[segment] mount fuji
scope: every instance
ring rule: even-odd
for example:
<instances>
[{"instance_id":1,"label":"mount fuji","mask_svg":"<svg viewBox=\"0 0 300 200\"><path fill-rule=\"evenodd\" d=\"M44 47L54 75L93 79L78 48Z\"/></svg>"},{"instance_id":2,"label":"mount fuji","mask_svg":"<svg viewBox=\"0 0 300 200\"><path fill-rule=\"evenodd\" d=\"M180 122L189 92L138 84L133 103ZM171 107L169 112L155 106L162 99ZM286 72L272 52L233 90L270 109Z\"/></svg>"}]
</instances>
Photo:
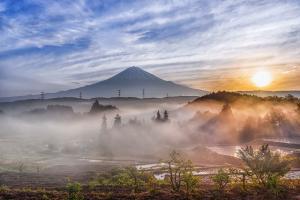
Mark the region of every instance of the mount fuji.
<instances>
[{"instance_id":1,"label":"mount fuji","mask_svg":"<svg viewBox=\"0 0 300 200\"><path fill-rule=\"evenodd\" d=\"M140 68L136 67L130 67L112 77L105 80L99 82L74 89L59 92L55 93L46 93L45 98L73 97L79 97L81 93L83 98L108 97L140 97L150 98L155 97L178 96L201 96L207 93L201 90L194 89L189 87L177 84L173 82L164 80ZM0 98L0 101L11 101L29 99L33 99L40 98L40 95L26 95L28 96L10 97Z\"/></svg>"}]
</instances>

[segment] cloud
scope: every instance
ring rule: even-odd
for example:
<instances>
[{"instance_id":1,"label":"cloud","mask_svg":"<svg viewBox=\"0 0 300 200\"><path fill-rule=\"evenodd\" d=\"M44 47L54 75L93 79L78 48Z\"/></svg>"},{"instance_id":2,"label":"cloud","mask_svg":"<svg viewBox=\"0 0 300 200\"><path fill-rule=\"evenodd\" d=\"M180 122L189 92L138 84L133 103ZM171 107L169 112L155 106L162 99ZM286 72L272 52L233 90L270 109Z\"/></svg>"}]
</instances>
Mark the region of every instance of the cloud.
<instances>
[{"instance_id":1,"label":"cloud","mask_svg":"<svg viewBox=\"0 0 300 200\"><path fill-rule=\"evenodd\" d=\"M74 82L85 84L102 80L110 76L117 71L129 66L140 66L164 78L203 89L222 89L228 80L234 80L247 77L237 73L241 71L248 73L259 67L264 66L279 73L288 71L285 66L289 65L298 66L300 51L300 5L298 1L292 0L285 1L275 0L226 1L216 0L196 0L134 1L114 0L110 1L78 0L45 1L39 0L23 0L13 4L7 0L0 4L0 67L12 74L11 80L17 80L18 74L39 82L52 83L54 87L44 88L45 91L54 91L75 87ZM289 84L281 84L279 89L299 88L297 81L289 81ZM16 91L16 95L27 94L30 83L26 89ZM7 83L7 90L12 91L17 89ZM222 74L226 74L227 79L221 80ZM282 65L282 69L278 69L278 65ZM295 73L300 76L298 69Z\"/></svg>"}]
</instances>

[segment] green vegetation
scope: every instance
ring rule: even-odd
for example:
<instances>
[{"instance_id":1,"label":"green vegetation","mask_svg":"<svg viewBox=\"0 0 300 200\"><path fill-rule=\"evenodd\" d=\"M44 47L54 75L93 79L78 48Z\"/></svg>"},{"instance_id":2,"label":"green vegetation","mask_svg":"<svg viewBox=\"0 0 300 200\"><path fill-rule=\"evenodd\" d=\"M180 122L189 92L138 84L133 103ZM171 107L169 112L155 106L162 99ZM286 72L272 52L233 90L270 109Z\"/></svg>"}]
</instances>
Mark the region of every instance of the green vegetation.
<instances>
[{"instance_id":1,"label":"green vegetation","mask_svg":"<svg viewBox=\"0 0 300 200\"><path fill-rule=\"evenodd\" d=\"M19 173L23 173L25 169L25 164L21 161L19 161L19 163L18 161L16 165L18 166L16 166Z\"/></svg>"},{"instance_id":2,"label":"green vegetation","mask_svg":"<svg viewBox=\"0 0 300 200\"><path fill-rule=\"evenodd\" d=\"M192 163L190 160L185 160L178 152L174 151L173 150L170 154L169 159L164 161L168 165L167 170L169 175L168 180L171 186L173 191L178 192L181 190L182 185L185 185L187 194L188 193L195 188L194 187L198 184L198 179L194 177L192 173L194 170Z\"/></svg>"},{"instance_id":3,"label":"green vegetation","mask_svg":"<svg viewBox=\"0 0 300 200\"><path fill-rule=\"evenodd\" d=\"M103 112L105 111L116 110L118 109L114 106L110 105L103 105L99 104L98 100L96 99L91 108L89 113L92 114L98 114Z\"/></svg>"},{"instance_id":4,"label":"green vegetation","mask_svg":"<svg viewBox=\"0 0 300 200\"><path fill-rule=\"evenodd\" d=\"M245 167L241 169L232 168L228 169L219 169L217 173L210 178L219 192L213 194L215 198L224 198L230 188L242 188L241 192L247 194L247 192L251 192L256 186L270 190L276 196L283 191L278 189L279 187L281 178L291 169L289 167L290 161L276 153L271 151L268 145L262 145L258 150L254 150L251 146L241 149L239 152L240 157L245 164ZM99 176L96 182L91 182L90 185L107 185L131 188L135 193L146 190L150 192L150 194L157 194L164 188L168 188L174 192L179 194L183 192L188 200L193 195L199 194L201 189L200 185L202 184L200 176L192 174L197 171L192 162L186 159L179 153L175 151L171 151L169 158L163 161L167 165L160 171L167 173L165 180L156 180L152 172L141 171L134 167L118 168Z\"/></svg>"},{"instance_id":5,"label":"green vegetation","mask_svg":"<svg viewBox=\"0 0 300 200\"><path fill-rule=\"evenodd\" d=\"M227 103L232 103L238 100L245 100L255 102L261 102L265 101L276 102L283 102L300 103L300 102L299 98L294 97L293 95L289 94L285 97L271 96L265 97L261 97L254 95L236 92L220 91L216 92L213 92L211 93L198 98L192 102L195 102L205 100L212 100L221 101Z\"/></svg>"},{"instance_id":6,"label":"green vegetation","mask_svg":"<svg viewBox=\"0 0 300 200\"><path fill-rule=\"evenodd\" d=\"M247 175L253 180L251 181L258 182L262 186L268 188L276 188L280 179L290 170L290 161L284 157L283 157L278 153L271 152L270 147L266 144L260 147L259 150L254 150L250 145L245 148L239 150L239 156L244 162L246 166L244 170Z\"/></svg>"},{"instance_id":7,"label":"green vegetation","mask_svg":"<svg viewBox=\"0 0 300 200\"><path fill-rule=\"evenodd\" d=\"M229 173L225 172L222 168L220 169L219 169L217 174L212 177L213 182L214 182L217 187L218 190L220 191L224 191L225 187L227 186L230 181L230 178Z\"/></svg>"},{"instance_id":8,"label":"green vegetation","mask_svg":"<svg viewBox=\"0 0 300 200\"><path fill-rule=\"evenodd\" d=\"M77 182L71 183L71 182L67 184L68 198L68 200L82 200L84 199L82 193L81 194L82 189L81 184Z\"/></svg>"},{"instance_id":9,"label":"green vegetation","mask_svg":"<svg viewBox=\"0 0 300 200\"><path fill-rule=\"evenodd\" d=\"M169 120L169 115L167 110L166 109L163 113L163 118L161 115L159 110L158 110L155 117L152 119L156 122L168 122Z\"/></svg>"},{"instance_id":10,"label":"green vegetation","mask_svg":"<svg viewBox=\"0 0 300 200\"><path fill-rule=\"evenodd\" d=\"M189 198L190 194L196 190L199 186L201 180L202 179L198 176L193 175L193 168L191 164L188 168L186 168L183 174L183 181L185 188L185 190L187 198Z\"/></svg>"},{"instance_id":11,"label":"green vegetation","mask_svg":"<svg viewBox=\"0 0 300 200\"><path fill-rule=\"evenodd\" d=\"M283 177L289 170L290 161L276 153L271 151L268 145L263 145L256 151L250 146L244 148L239 151L239 156L245 164L243 168L227 168L219 169L217 173L211 176L205 176L204 180L200 176L195 175L197 171L192 162L176 151L172 151L169 156L164 162L167 166L160 169L146 171L140 170L133 166L115 168L97 175L87 184L82 185L77 182L69 182L63 190L59 189L31 188L21 188L17 189L5 186L0 186L0 199L20 199L15 197L27 195L25 199L65 199L72 200L95 199L291 199L299 194L300 188L300 180L285 180ZM155 178L154 173L166 173L165 180L159 180Z\"/></svg>"},{"instance_id":12,"label":"green vegetation","mask_svg":"<svg viewBox=\"0 0 300 200\"><path fill-rule=\"evenodd\" d=\"M120 186L132 188L132 189L135 193L139 191L143 188L152 184L154 184L153 179L154 178L152 174L142 171L136 169L138 168L134 167L130 166L131 167L121 168L115 168L108 172L99 175L97 179L92 181L89 183L89 187L92 188L98 185L103 186Z\"/></svg>"}]
</instances>

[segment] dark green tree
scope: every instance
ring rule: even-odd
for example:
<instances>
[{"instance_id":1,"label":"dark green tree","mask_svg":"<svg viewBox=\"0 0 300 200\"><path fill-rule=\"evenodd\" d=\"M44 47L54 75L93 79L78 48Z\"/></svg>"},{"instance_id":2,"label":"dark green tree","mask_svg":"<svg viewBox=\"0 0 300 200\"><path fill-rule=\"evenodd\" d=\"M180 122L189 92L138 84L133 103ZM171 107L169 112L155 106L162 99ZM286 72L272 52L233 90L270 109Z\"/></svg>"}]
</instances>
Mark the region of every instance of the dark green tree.
<instances>
[{"instance_id":1,"label":"dark green tree","mask_svg":"<svg viewBox=\"0 0 300 200\"><path fill-rule=\"evenodd\" d=\"M161 121L161 115L159 110L158 109L155 120L157 121Z\"/></svg>"},{"instance_id":2,"label":"dark green tree","mask_svg":"<svg viewBox=\"0 0 300 200\"><path fill-rule=\"evenodd\" d=\"M163 122L164 121L168 121L169 119L168 113L166 109L164 112Z\"/></svg>"},{"instance_id":3,"label":"dark green tree","mask_svg":"<svg viewBox=\"0 0 300 200\"><path fill-rule=\"evenodd\" d=\"M81 184L77 182L71 183L71 182L67 184L68 198L68 200L83 200L84 198L81 192L82 190Z\"/></svg>"},{"instance_id":4,"label":"dark green tree","mask_svg":"<svg viewBox=\"0 0 300 200\"><path fill-rule=\"evenodd\" d=\"M105 115L103 115L102 120L102 125L101 129L104 131L108 130L107 129L107 119Z\"/></svg>"},{"instance_id":5,"label":"dark green tree","mask_svg":"<svg viewBox=\"0 0 300 200\"><path fill-rule=\"evenodd\" d=\"M226 172L221 168L222 169L219 169L217 174L212 177L213 182L214 182L218 189L218 190L223 191L224 191L225 188L230 181L230 178L228 173Z\"/></svg>"},{"instance_id":6,"label":"dark green tree","mask_svg":"<svg viewBox=\"0 0 300 200\"><path fill-rule=\"evenodd\" d=\"M120 127L122 122L121 119L121 117L118 113L115 117L114 123L114 127Z\"/></svg>"},{"instance_id":7,"label":"dark green tree","mask_svg":"<svg viewBox=\"0 0 300 200\"><path fill-rule=\"evenodd\" d=\"M99 102L97 101L99 100L95 100L95 101L92 106L90 112L91 113L93 114L98 112L98 110L100 106Z\"/></svg>"},{"instance_id":8,"label":"dark green tree","mask_svg":"<svg viewBox=\"0 0 300 200\"><path fill-rule=\"evenodd\" d=\"M197 184L199 180L193 176L194 167L193 166L192 162L189 160L184 159L182 155L176 151L172 151L170 154L168 159L164 161L167 165L166 169L164 169L168 171L169 176L168 180L171 186L173 191L178 192L181 190L182 186L185 186L187 195L188 196L189 194L194 188Z\"/></svg>"}]
</instances>

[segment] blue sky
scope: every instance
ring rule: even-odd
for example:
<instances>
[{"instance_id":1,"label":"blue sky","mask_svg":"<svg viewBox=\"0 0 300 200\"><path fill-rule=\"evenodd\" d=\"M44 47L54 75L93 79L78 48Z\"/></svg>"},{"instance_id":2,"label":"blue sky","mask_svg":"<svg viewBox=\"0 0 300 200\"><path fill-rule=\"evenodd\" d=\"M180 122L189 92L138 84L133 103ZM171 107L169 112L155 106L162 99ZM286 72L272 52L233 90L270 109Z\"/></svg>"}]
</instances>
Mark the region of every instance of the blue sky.
<instances>
[{"instance_id":1,"label":"blue sky","mask_svg":"<svg viewBox=\"0 0 300 200\"><path fill-rule=\"evenodd\" d=\"M165 79L170 80L196 88L210 90L226 89L231 90L245 90L256 89L249 81L252 74L261 69L270 71L274 78L273 84L267 89L280 90L300 89L299 77L300 69L300 0L185 0L72 0L0 0L0 96L10 96L39 93L40 91L51 92L74 88L102 80L130 66L138 66Z\"/></svg>"}]
</instances>

